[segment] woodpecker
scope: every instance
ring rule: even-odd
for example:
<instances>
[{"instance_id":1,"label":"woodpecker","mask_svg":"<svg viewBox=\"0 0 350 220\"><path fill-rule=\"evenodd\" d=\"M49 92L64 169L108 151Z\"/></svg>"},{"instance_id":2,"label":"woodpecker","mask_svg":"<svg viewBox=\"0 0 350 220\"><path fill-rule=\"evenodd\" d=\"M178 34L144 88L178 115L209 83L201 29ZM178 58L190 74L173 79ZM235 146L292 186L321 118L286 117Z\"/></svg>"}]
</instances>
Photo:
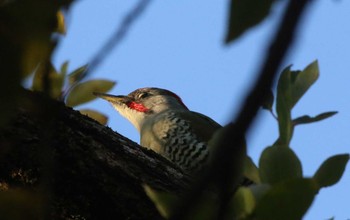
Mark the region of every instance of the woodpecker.
<instances>
[{"instance_id":1,"label":"woodpecker","mask_svg":"<svg viewBox=\"0 0 350 220\"><path fill-rule=\"evenodd\" d=\"M189 110L178 95L168 90L159 88L140 88L127 95L114 95L99 93L93 93L97 96L110 102L115 109L124 117L129 120L140 133L140 145L153 150L171 161L187 172L192 172L200 170L206 163L209 158L208 142L216 131L222 127L219 124L210 118L200 113L194 112Z\"/></svg>"}]
</instances>

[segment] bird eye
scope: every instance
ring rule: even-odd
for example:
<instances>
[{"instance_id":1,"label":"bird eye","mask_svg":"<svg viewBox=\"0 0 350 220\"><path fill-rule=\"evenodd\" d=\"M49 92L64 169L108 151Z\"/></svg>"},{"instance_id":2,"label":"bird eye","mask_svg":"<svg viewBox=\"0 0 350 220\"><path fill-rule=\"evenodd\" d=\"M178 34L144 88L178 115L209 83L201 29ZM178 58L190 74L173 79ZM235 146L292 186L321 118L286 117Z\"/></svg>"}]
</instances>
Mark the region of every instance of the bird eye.
<instances>
[{"instance_id":1,"label":"bird eye","mask_svg":"<svg viewBox=\"0 0 350 220\"><path fill-rule=\"evenodd\" d=\"M148 96L149 96L149 94L145 92L144 93L140 93L138 96L138 99L142 99Z\"/></svg>"}]
</instances>

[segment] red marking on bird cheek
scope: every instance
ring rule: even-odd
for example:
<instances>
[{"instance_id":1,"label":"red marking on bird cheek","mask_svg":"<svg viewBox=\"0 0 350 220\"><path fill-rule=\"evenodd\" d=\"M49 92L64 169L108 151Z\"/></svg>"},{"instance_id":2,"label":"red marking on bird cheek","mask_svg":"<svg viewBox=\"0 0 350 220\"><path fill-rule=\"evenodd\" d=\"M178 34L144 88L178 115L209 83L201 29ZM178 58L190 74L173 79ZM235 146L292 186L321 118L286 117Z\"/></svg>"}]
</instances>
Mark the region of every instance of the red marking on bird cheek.
<instances>
[{"instance_id":1,"label":"red marking on bird cheek","mask_svg":"<svg viewBox=\"0 0 350 220\"><path fill-rule=\"evenodd\" d=\"M147 108L142 104L134 102L130 102L129 104L128 102L128 107L137 111L142 112L146 112L150 109Z\"/></svg>"}]
</instances>

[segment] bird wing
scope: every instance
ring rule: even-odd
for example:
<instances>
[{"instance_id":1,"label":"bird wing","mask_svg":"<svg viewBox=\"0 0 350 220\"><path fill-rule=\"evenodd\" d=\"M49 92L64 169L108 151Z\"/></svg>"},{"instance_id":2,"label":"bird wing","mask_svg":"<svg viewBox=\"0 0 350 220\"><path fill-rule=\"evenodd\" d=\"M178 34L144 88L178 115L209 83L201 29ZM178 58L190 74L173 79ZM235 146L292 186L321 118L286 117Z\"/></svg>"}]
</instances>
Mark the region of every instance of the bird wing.
<instances>
[{"instance_id":1,"label":"bird wing","mask_svg":"<svg viewBox=\"0 0 350 220\"><path fill-rule=\"evenodd\" d=\"M191 111L191 115L183 111L179 111L178 114L184 119L189 122L192 128L194 133L203 141L207 143L209 142L215 132L221 128L222 126L216 122L212 119L200 113Z\"/></svg>"},{"instance_id":2,"label":"bird wing","mask_svg":"<svg viewBox=\"0 0 350 220\"><path fill-rule=\"evenodd\" d=\"M158 115L152 120L146 121L142 127L141 138L141 145L151 149L161 154L181 167L186 170L191 170L193 171L199 169L207 161L209 154L207 147L207 142L218 128L219 129L221 126L209 118L199 113L184 111L167 111Z\"/></svg>"}]
</instances>

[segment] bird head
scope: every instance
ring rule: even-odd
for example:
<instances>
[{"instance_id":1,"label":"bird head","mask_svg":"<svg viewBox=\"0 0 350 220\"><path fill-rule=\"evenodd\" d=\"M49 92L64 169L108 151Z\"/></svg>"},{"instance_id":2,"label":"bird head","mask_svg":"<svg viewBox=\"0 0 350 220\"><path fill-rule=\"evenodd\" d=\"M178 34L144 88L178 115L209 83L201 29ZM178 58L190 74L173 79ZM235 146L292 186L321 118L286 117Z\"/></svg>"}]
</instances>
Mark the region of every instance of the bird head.
<instances>
[{"instance_id":1,"label":"bird head","mask_svg":"<svg viewBox=\"0 0 350 220\"><path fill-rule=\"evenodd\" d=\"M141 88L134 91L127 95L113 95L95 92L94 95L106 100L111 103L114 108L124 117L127 119L140 131L141 127L145 120L162 112L168 110L172 109L177 110L189 110L184 104L179 96L169 90L157 88Z\"/></svg>"}]
</instances>

